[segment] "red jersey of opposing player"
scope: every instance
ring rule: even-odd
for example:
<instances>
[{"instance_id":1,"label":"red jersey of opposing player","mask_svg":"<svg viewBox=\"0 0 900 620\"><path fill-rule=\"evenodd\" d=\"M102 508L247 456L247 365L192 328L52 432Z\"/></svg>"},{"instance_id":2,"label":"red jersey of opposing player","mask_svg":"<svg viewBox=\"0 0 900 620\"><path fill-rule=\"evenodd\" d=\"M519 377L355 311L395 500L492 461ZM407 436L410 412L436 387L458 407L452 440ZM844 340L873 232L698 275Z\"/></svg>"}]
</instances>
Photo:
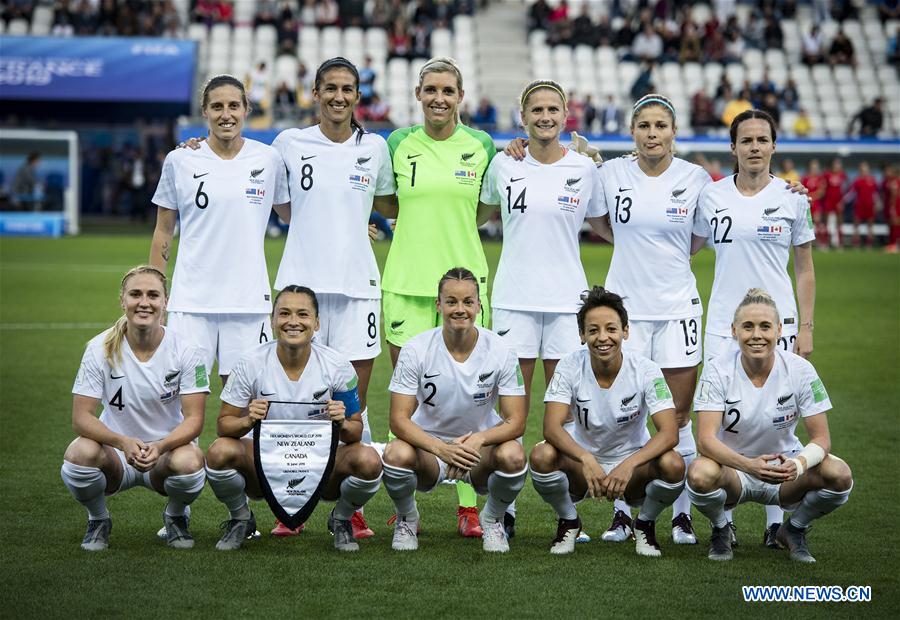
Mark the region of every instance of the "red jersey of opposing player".
<instances>
[{"instance_id":1,"label":"red jersey of opposing player","mask_svg":"<svg viewBox=\"0 0 900 620\"><path fill-rule=\"evenodd\" d=\"M825 186L825 180L822 174L811 174L803 177L801 180L802 185L808 190L811 203L811 213L816 214L821 213L823 208L823 201Z\"/></svg>"},{"instance_id":2,"label":"red jersey of opposing player","mask_svg":"<svg viewBox=\"0 0 900 620\"><path fill-rule=\"evenodd\" d=\"M886 175L883 182L883 191L885 211L885 218L889 220L892 218L900 218L900 176L892 175Z\"/></svg>"},{"instance_id":3,"label":"red jersey of opposing player","mask_svg":"<svg viewBox=\"0 0 900 620\"><path fill-rule=\"evenodd\" d=\"M843 187L847 180L847 175L842 169L834 167L830 170L825 172L823 176L825 184L825 188L823 202L824 209L826 213L835 212L839 212L839 208L844 194Z\"/></svg>"},{"instance_id":4,"label":"red jersey of opposing player","mask_svg":"<svg viewBox=\"0 0 900 620\"><path fill-rule=\"evenodd\" d=\"M875 210L876 196L878 192L878 185L876 179L870 174L862 174L855 179L851 185L850 193L855 194L854 213L856 219L866 221L874 219L875 215Z\"/></svg>"}]
</instances>

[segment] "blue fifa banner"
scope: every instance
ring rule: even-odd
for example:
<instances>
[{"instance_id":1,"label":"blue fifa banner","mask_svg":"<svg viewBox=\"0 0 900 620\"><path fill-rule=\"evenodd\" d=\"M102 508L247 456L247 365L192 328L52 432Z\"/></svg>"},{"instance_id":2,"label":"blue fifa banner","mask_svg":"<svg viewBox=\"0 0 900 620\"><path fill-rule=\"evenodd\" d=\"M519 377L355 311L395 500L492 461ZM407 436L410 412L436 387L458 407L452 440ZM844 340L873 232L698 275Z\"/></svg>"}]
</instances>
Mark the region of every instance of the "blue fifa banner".
<instances>
[{"instance_id":1,"label":"blue fifa banner","mask_svg":"<svg viewBox=\"0 0 900 620\"><path fill-rule=\"evenodd\" d=\"M0 212L0 236L37 237L50 237L57 238L62 236L65 231L65 217L63 212L32 213L12 212Z\"/></svg>"},{"instance_id":2,"label":"blue fifa banner","mask_svg":"<svg viewBox=\"0 0 900 620\"><path fill-rule=\"evenodd\" d=\"M162 103L187 103L191 101L197 47L196 42L156 38L87 37L34 37L0 36L0 100Z\"/></svg>"}]
</instances>

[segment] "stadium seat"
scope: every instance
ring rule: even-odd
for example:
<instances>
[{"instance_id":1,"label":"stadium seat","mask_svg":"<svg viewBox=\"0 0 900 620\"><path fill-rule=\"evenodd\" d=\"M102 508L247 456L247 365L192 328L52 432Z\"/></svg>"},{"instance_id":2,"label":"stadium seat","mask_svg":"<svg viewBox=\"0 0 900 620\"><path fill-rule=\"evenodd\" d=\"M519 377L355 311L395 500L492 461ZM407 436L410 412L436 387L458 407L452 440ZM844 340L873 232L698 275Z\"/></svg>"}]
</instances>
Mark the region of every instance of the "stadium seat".
<instances>
[{"instance_id":1,"label":"stadium seat","mask_svg":"<svg viewBox=\"0 0 900 620\"><path fill-rule=\"evenodd\" d=\"M31 23L31 34L34 36L44 36L49 35L53 24L53 9L49 6L39 5L34 8Z\"/></svg>"},{"instance_id":2,"label":"stadium seat","mask_svg":"<svg viewBox=\"0 0 900 620\"><path fill-rule=\"evenodd\" d=\"M13 36L24 36L28 34L29 28L29 24L27 20L20 18L11 19L7 26L6 34Z\"/></svg>"}]
</instances>

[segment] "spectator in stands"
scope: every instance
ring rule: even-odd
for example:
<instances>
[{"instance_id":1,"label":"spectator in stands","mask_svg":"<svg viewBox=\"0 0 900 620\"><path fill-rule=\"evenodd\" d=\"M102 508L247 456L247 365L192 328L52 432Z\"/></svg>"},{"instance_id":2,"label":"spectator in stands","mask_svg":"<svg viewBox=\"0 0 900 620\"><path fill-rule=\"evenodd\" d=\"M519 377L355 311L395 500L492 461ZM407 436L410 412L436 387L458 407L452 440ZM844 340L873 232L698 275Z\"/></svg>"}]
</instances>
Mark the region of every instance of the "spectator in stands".
<instances>
[{"instance_id":1,"label":"spectator in stands","mask_svg":"<svg viewBox=\"0 0 900 620\"><path fill-rule=\"evenodd\" d=\"M594 125L598 114L597 109L592 100L592 95L586 95L582 105L582 127L584 132L588 134L594 133Z\"/></svg>"},{"instance_id":2,"label":"spectator in stands","mask_svg":"<svg viewBox=\"0 0 900 620\"><path fill-rule=\"evenodd\" d=\"M855 65L855 54L853 44L844 32L841 27L837 32L832 42L828 52L828 61L832 66L839 65Z\"/></svg>"},{"instance_id":3,"label":"spectator in stands","mask_svg":"<svg viewBox=\"0 0 900 620\"><path fill-rule=\"evenodd\" d=\"M896 67L900 65L900 25L895 30L894 34L889 38L886 51L887 60Z\"/></svg>"},{"instance_id":4,"label":"spectator in stands","mask_svg":"<svg viewBox=\"0 0 900 620\"><path fill-rule=\"evenodd\" d=\"M390 109L388 105L382 101L377 93L372 96L371 102L364 108L365 119L373 123L390 126L391 122L389 117Z\"/></svg>"},{"instance_id":5,"label":"spectator in stands","mask_svg":"<svg viewBox=\"0 0 900 620\"><path fill-rule=\"evenodd\" d=\"M724 62L726 57L726 42L722 33L715 27L711 29L707 29L704 45L704 57L707 62Z\"/></svg>"},{"instance_id":6,"label":"spectator in stands","mask_svg":"<svg viewBox=\"0 0 900 620\"><path fill-rule=\"evenodd\" d=\"M621 134L625 121L624 112L618 103L614 95L608 95L606 102L600 113L600 132L603 134Z\"/></svg>"},{"instance_id":7,"label":"spectator in stands","mask_svg":"<svg viewBox=\"0 0 900 620\"><path fill-rule=\"evenodd\" d=\"M798 115L794 123L793 130L796 137L804 138L809 136L813 127L812 120L805 108L799 107Z\"/></svg>"},{"instance_id":8,"label":"spectator in stands","mask_svg":"<svg viewBox=\"0 0 900 620\"><path fill-rule=\"evenodd\" d=\"M757 107L766 112L773 118L777 126L780 126L780 110L778 97L773 93L771 92L766 94L763 99Z\"/></svg>"},{"instance_id":9,"label":"spectator in stands","mask_svg":"<svg viewBox=\"0 0 900 620\"><path fill-rule=\"evenodd\" d=\"M267 25L277 26L279 20L276 11L277 8L275 0L258 0L256 8L256 13L254 19L254 26ZM287 8L289 9L289 4Z\"/></svg>"},{"instance_id":10,"label":"spectator in stands","mask_svg":"<svg viewBox=\"0 0 900 620\"><path fill-rule=\"evenodd\" d=\"M598 44L595 38L596 32L590 16L589 8L588 4L584 4L578 17L572 23L572 33L573 31L572 41L574 45L588 45L594 47Z\"/></svg>"},{"instance_id":11,"label":"spectator in stands","mask_svg":"<svg viewBox=\"0 0 900 620\"><path fill-rule=\"evenodd\" d=\"M792 78L789 78L785 84L785 86L781 93L780 105L782 110L787 110L794 111L798 109L799 105L799 95L796 84Z\"/></svg>"},{"instance_id":12,"label":"spectator in stands","mask_svg":"<svg viewBox=\"0 0 900 620\"><path fill-rule=\"evenodd\" d=\"M853 242L854 247L860 247L860 230L862 222L868 225L868 245L870 249L874 246L874 230L875 217L882 207L881 198L878 191L878 184L875 178L871 173L868 162L864 161L859 164L859 173L850 186L849 190L842 200L843 205L852 204L854 229Z\"/></svg>"},{"instance_id":13,"label":"spectator in stands","mask_svg":"<svg viewBox=\"0 0 900 620\"><path fill-rule=\"evenodd\" d=\"M37 152L31 152L16 173L11 184L11 203L17 208L32 209L36 211L42 211L42 193L37 177L37 169L41 160L41 154Z\"/></svg>"},{"instance_id":14,"label":"spectator in stands","mask_svg":"<svg viewBox=\"0 0 900 620\"><path fill-rule=\"evenodd\" d=\"M583 131L583 121L584 103L578 100L574 90L570 90L567 98L568 106L568 114L565 125L565 131L568 133L574 131Z\"/></svg>"},{"instance_id":15,"label":"spectator in stands","mask_svg":"<svg viewBox=\"0 0 900 620\"><path fill-rule=\"evenodd\" d=\"M714 103L704 89L700 89L693 96L691 100L691 124L693 129L699 133L704 133L713 128L718 127L720 123L715 114Z\"/></svg>"},{"instance_id":16,"label":"spectator in stands","mask_svg":"<svg viewBox=\"0 0 900 620\"><path fill-rule=\"evenodd\" d=\"M726 34L725 51L723 59L723 63L741 63L746 47L742 36L740 32L736 30Z\"/></svg>"},{"instance_id":17,"label":"spectator in stands","mask_svg":"<svg viewBox=\"0 0 900 620\"><path fill-rule=\"evenodd\" d=\"M389 57L409 58L411 53L411 39L406 29L405 22L401 19L397 19L393 24L393 28L391 34L388 39Z\"/></svg>"},{"instance_id":18,"label":"spectator in stands","mask_svg":"<svg viewBox=\"0 0 900 620\"><path fill-rule=\"evenodd\" d=\"M725 106L722 116L722 122L726 127L730 127L733 120L736 116L742 112L753 108L750 95L748 89L742 89L737 97L728 102Z\"/></svg>"},{"instance_id":19,"label":"spectator in stands","mask_svg":"<svg viewBox=\"0 0 900 620\"><path fill-rule=\"evenodd\" d=\"M636 101L647 94L656 91L655 86L652 80L652 74L654 63L650 61L645 63L641 72L637 77L630 90L630 94L633 101Z\"/></svg>"},{"instance_id":20,"label":"spectator in stands","mask_svg":"<svg viewBox=\"0 0 900 620\"><path fill-rule=\"evenodd\" d=\"M783 49L783 31L779 22L774 15L770 14L765 19L764 38L766 47L769 49Z\"/></svg>"},{"instance_id":21,"label":"spectator in stands","mask_svg":"<svg viewBox=\"0 0 900 620\"><path fill-rule=\"evenodd\" d=\"M318 0L315 9L315 15L316 25L319 27L333 26L339 23L340 10L336 0Z\"/></svg>"},{"instance_id":22,"label":"spectator in stands","mask_svg":"<svg viewBox=\"0 0 900 620\"><path fill-rule=\"evenodd\" d=\"M879 17L883 24L889 20L900 20L900 0L880 0L878 3L878 11Z\"/></svg>"},{"instance_id":23,"label":"spectator in stands","mask_svg":"<svg viewBox=\"0 0 900 620\"><path fill-rule=\"evenodd\" d=\"M286 82L281 81L273 96L273 106L274 116L276 120L286 120L293 117L295 110L297 101L295 92L290 88Z\"/></svg>"},{"instance_id":24,"label":"spectator in stands","mask_svg":"<svg viewBox=\"0 0 900 620\"><path fill-rule=\"evenodd\" d=\"M265 61L259 61L255 68L250 71L245 80L246 89L251 105L251 115L260 115L265 113L269 104L270 86L271 74Z\"/></svg>"},{"instance_id":25,"label":"spectator in stands","mask_svg":"<svg viewBox=\"0 0 900 620\"><path fill-rule=\"evenodd\" d=\"M753 87L753 103L758 107L765 99L768 94L777 94L777 88L774 82L770 78L767 70L764 70L761 80L755 85Z\"/></svg>"},{"instance_id":26,"label":"spectator in stands","mask_svg":"<svg viewBox=\"0 0 900 620\"><path fill-rule=\"evenodd\" d=\"M696 154L694 157L694 163L704 168L711 178L713 182L720 180L725 176L721 170L721 161L715 157L712 161L709 161L702 152Z\"/></svg>"},{"instance_id":27,"label":"spectator in stands","mask_svg":"<svg viewBox=\"0 0 900 620\"><path fill-rule=\"evenodd\" d=\"M641 32L634 39L631 46L630 59L642 61L654 61L661 58L663 51L663 42L662 38L654 29L652 23L648 21L643 24Z\"/></svg>"},{"instance_id":28,"label":"spectator in stands","mask_svg":"<svg viewBox=\"0 0 900 620\"><path fill-rule=\"evenodd\" d=\"M799 173L796 168L792 159L786 158L781 164L781 168L777 176L795 185L801 182L801 178Z\"/></svg>"},{"instance_id":29,"label":"spectator in stands","mask_svg":"<svg viewBox=\"0 0 900 620\"><path fill-rule=\"evenodd\" d=\"M613 43L615 38L615 34L611 26L609 14L602 14L594 30L595 46L611 46Z\"/></svg>"},{"instance_id":30,"label":"spectator in stands","mask_svg":"<svg viewBox=\"0 0 900 620\"><path fill-rule=\"evenodd\" d=\"M375 93L374 85L377 75L373 67L373 60L370 55L366 55L363 66L359 70L359 90L361 98L360 103L367 106L371 103Z\"/></svg>"},{"instance_id":31,"label":"spectator in stands","mask_svg":"<svg viewBox=\"0 0 900 620\"><path fill-rule=\"evenodd\" d=\"M413 27L412 44L412 49L411 54L412 58L420 58L427 59L431 57L430 46L430 31L428 26L424 23L418 23Z\"/></svg>"},{"instance_id":32,"label":"spectator in stands","mask_svg":"<svg viewBox=\"0 0 900 620\"><path fill-rule=\"evenodd\" d=\"M691 62L700 62L702 59L702 44L695 25L691 22L687 22L683 30L678 58L680 63Z\"/></svg>"},{"instance_id":33,"label":"spectator in stands","mask_svg":"<svg viewBox=\"0 0 900 620\"><path fill-rule=\"evenodd\" d=\"M477 128L490 133L496 129L497 121L497 112L496 108L487 97L482 97L479 102L478 106L472 116L471 121Z\"/></svg>"},{"instance_id":34,"label":"spectator in stands","mask_svg":"<svg viewBox=\"0 0 900 620\"><path fill-rule=\"evenodd\" d=\"M299 24L306 26L312 26L316 25L316 0L303 0L299 13Z\"/></svg>"},{"instance_id":35,"label":"spectator in stands","mask_svg":"<svg viewBox=\"0 0 900 620\"><path fill-rule=\"evenodd\" d=\"M531 7L529 11L528 24L529 31L540 29L546 30L548 28L551 9L546 0L537 0Z\"/></svg>"},{"instance_id":36,"label":"spectator in stands","mask_svg":"<svg viewBox=\"0 0 900 620\"><path fill-rule=\"evenodd\" d=\"M817 25L813 25L808 33L802 36L802 54L803 62L808 65L817 64L823 62L825 45L824 37Z\"/></svg>"},{"instance_id":37,"label":"spectator in stands","mask_svg":"<svg viewBox=\"0 0 900 620\"><path fill-rule=\"evenodd\" d=\"M883 125L884 117L882 109L883 103L883 99L879 97L874 100L872 104L861 109L851 120L848 126L847 132L852 135L857 121L860 123L859 133L859 137L876 137L881 130Z\"/></svg>"}]
</instances>

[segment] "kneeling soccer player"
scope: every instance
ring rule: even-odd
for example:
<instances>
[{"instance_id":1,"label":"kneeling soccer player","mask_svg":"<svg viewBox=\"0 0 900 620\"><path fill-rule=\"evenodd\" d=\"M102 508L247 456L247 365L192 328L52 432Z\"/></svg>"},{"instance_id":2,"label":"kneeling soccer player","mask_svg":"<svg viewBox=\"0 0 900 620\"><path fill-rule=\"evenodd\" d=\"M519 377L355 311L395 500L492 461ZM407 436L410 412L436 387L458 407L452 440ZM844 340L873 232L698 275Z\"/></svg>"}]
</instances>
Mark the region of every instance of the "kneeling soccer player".
<instances>
[{"instance_id":1,"label":"kneeling soccer player","mask_svg":"<svg viewBox=\"0 0 900 620\"><path fill-rule=\"evenodd\" d=\"M341 551L356 551L360 548L353 534L350 519L378 490L381 478L381 460L374 449L361 443L362 425L356 375L351 363L332 349L311 340L319 326L317 297L308 287L290 285L281 290L275 299L272 320L274 341L263 344L244 356L235 367L222 393L222 406L218 420L218 438L210 447L207 454L207 478L217 498L225 504L231 514L223 535L215 547L220 550L236 550L256 529L255 519L248 505L248 495L257 499L263 496L255 469L253 439L244 435L251 431L256 421L264 419L289 419L299 412L286 403L327 401L323 411L331 420L341 425L340 440L332 472L322 494L323 499L338 500L329 518L329 526L334 535L334 547Z\"/></svg>"},{"instance_id":2,"label":"kneeling soccer player","mask_svg":"<svg viewBox=\"0 0 900 620\"><path fill-rule=\"evenodd\" d=\"M587 348L570 353L560 361L545 395L544 442L537 444L530 454L532 481L540 496L555 509L559 517L557 533L550 550L553 555L573 553L581 525L574 502L587 496L612 500L623 497L628 504L642 507L633 527L638 555L657 557L662 554L655 536L655 520L665 507L672 505L684 487L684 460L674 449L678 442L678 426L671 394L659 366L647 358L622 350L622 343L628 336L628 317L620 295L595 286L587 296L577 316L579 332ZM563 426L570 410L575 419L574 432L570 435ZM649 414L658 432L651 438L647 429Z\"/></svg>"},{"instance_id":3,"label":"kneeling soccer player","mask_svg":"<svg viewBox=\"0 0 900 620\"><path fill-rule=\"evenodd\" d=\"M398 514L392 545L394 550L414 550L418 548L417 534L419 517L414 494L416 490L429 491L445 479L466 480L481 494L488 494L480 518L484 551L506 553L509 549L503 526L504 513L523 487L527 471L524 450L520 442L526 422L525 390L516 355L497 334L474 324L480 309L478 282L472 272L463 268L453 268L442 277L438 287L437 311L442 315L443 325L413 337L403 346L390 384L391 398L390 427L396 438L387 445L384 454L384 483ZM500 418L493 410L499 397Z\"/></svg>"},{"instance_id":4,"label":"kneeling soccer player","mask_svg":"<svg viewBox=\"0 0 900 620\"><path fill-rule=\"evenodd\" d=\"M689 467L688 488L693 504L710 519L713 528L708 558L721 561L732 559L731 533L726 521L724 509L748 501L779 506L793 513L778 530L777 541L790 550L791 559L803 562L816 562L808 549L805 535L811 521L831 512L846 502L853 485L851 470L844 461L829 453L830 439L825 413L832 407L824 386L812 365L800 356L781 350L777 345L782 330L778 311L771 295L759 289L750 289L735 311L732 330L740 350L716 358L704 368L695 399L699 425L698 442L702 456ZM795 434L795 428L801 417L810 440L804 448Z\"/></svg>"}]
</instances>

